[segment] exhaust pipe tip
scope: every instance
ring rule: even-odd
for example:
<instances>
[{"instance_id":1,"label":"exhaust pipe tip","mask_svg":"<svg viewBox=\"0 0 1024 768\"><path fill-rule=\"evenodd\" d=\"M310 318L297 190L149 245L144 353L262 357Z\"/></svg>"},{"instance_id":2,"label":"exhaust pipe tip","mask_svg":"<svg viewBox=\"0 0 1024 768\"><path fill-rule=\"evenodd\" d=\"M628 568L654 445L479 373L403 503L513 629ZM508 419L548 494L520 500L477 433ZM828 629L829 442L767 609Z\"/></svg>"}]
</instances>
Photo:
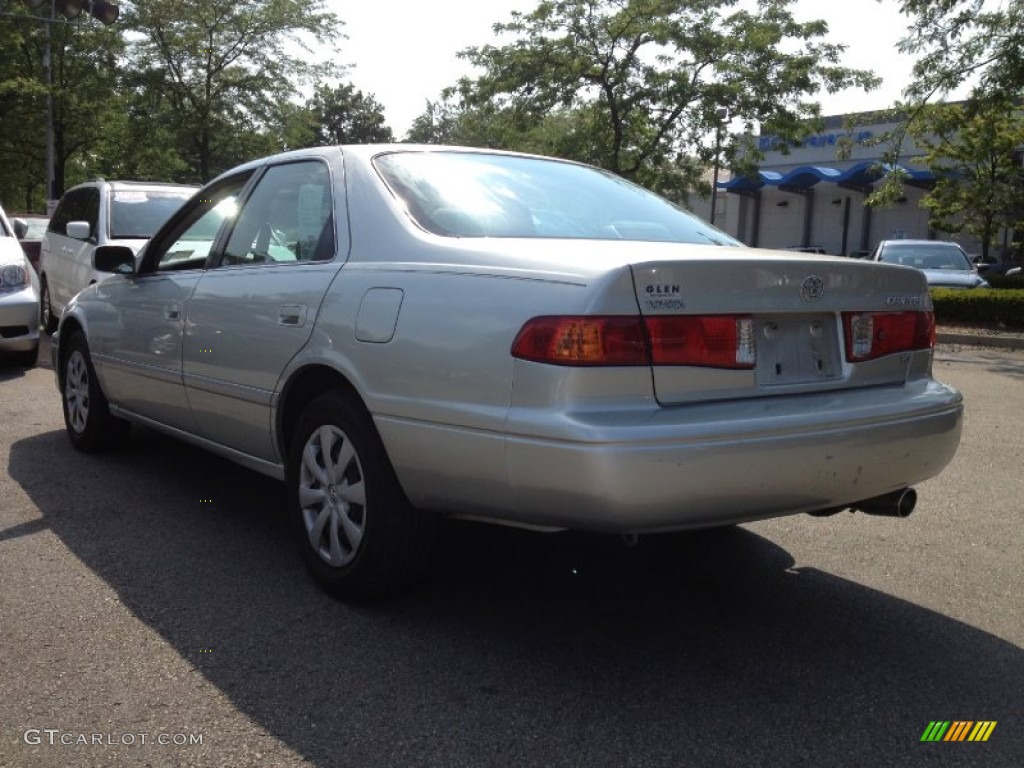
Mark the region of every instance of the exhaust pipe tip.
<instances>
[{"instance_id":1,"label":"exhaust pipe tip","mask_svg":"<svg viewBox=\"0 0 1024 768\"><path fill-rule=\"evenodd\" d=\"M917 492L911 488L904 489L853 504L852 508L870 515L906 518L914 511L917 501Z\"/></svg>"}]
</instances>

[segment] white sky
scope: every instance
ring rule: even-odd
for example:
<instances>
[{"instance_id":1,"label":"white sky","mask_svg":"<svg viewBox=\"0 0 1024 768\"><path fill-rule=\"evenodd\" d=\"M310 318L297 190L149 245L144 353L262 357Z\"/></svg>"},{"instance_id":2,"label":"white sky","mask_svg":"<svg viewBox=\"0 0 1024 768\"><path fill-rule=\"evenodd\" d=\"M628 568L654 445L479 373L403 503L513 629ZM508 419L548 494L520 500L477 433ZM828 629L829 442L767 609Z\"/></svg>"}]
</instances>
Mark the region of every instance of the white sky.
<instances>
[{"instance_id":1,"label":"white sky","mask_svg":"<svg viewBox=\"0 0 1024 768\"><path fill-rule=\"evenodd\" d=\"M453 84L460 76L472 74L469 64L457 58L456 53L466 47L494 42L493 23L508 21L512 11L528 12L537 6L539 0L369 0L326 0L327 7L345 21L348 40L342 42L342 62L352 65L347 77L363 92L370 93L384 106L387 123L399 138L403 138L413 119L423 112L427 100L438 100L441 89ZM867 94L858 90L822 96L823 114L830 115L890 107L907 83L913 60L898 53L895 46L906 30L907 19L898 13L896 0L795 0L795 13L800 20L823 18L829 23L829 41L848 45L844 65L872 70L884 79L881 87Z\"/></svg>"}]
</instances>

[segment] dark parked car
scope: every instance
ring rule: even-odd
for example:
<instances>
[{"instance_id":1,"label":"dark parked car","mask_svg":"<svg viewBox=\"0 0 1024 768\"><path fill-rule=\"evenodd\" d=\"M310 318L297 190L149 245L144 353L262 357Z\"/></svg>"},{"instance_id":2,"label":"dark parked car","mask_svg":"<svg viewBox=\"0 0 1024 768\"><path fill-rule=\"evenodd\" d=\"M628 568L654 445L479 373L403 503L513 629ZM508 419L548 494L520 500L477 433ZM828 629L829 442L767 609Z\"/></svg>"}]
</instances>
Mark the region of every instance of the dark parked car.
<instances>
[{"instance_id":1,"label":"dark parked car","mask_svg":"<svg viewBox=\"0 0 1024 768\"><path fill-rule=\"evenodd\" d=\"M974 265L979 275L986 278L1006 274L1016 266L1013 262L1001 259L993 255L983 256L980 254L975 254L970 257L971 261Z\"/></svg>"}]
</instances>

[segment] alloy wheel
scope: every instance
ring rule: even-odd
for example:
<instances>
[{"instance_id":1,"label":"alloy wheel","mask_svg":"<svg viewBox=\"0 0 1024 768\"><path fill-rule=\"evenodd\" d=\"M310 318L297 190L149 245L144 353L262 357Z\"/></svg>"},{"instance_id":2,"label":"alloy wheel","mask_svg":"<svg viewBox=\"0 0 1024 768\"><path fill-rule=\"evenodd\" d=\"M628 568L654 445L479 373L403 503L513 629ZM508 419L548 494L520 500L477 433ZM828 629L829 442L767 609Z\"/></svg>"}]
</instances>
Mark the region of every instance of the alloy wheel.
<instances>
[{"instance_id":1,"label":"alloy wheel","mask_svg":"<svg viewBox=\"0 0 1024 768\"><path fill-rule=\"evenodd\" d=\"M356 557L365 532L366 518L366 496L363 470L354 444L342 430L332 425L324 425L311 433L303 449L299 475L299 504L309 544L323 561L333 567L344 567Z\"/></svg>"},{"instance_id":2,"label":"alloy wheel","mask_svg":"<svg viewBox=\"0 0 1024 768\"><path fill-rule=\"evenodd\" d=\"M86 360L82 353L76 349L70 355L66 363L64 393L67 408L68 420L73 430L78 433L84 432L88 419L90 403L89 386L89 375Z\"/></svg>"}]
</instances>

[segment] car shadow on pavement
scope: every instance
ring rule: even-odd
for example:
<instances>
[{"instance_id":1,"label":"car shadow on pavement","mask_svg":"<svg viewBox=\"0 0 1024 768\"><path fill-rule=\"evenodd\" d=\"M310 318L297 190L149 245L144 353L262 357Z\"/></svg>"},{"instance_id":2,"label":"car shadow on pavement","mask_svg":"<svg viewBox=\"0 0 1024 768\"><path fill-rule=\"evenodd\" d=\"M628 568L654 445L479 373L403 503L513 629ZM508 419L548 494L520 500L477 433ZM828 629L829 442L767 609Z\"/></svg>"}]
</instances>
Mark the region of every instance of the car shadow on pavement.
<instances>
[{"instance_id":1,"label":"car shadow on pavement","mask_svg":"<svg viewBox=\"0 0 1024 768\"><path fill-rule=\"evenodd\" d=\"M126 451L88 457L71 451L62 433L50 432L14 443L8 470L42 512L43 521L86 566L114 589L123 605L160 635L253 722L316 765L567 765L818 765L841 766L933 764L1010 765L1024 753L1019 705L1024 676L1023 650L954 619L814 568L797 567L786 550L742 527L643 540L633 548L612 537L534 533L467 523L450 523L429 579L400 599L348 605L321 593L306 575L287 533L283 485L151 432L138 429ZM936 745L919 743L930 719L992 719L1000 724L986 744Z\"/></svg>"}]
</instances>

